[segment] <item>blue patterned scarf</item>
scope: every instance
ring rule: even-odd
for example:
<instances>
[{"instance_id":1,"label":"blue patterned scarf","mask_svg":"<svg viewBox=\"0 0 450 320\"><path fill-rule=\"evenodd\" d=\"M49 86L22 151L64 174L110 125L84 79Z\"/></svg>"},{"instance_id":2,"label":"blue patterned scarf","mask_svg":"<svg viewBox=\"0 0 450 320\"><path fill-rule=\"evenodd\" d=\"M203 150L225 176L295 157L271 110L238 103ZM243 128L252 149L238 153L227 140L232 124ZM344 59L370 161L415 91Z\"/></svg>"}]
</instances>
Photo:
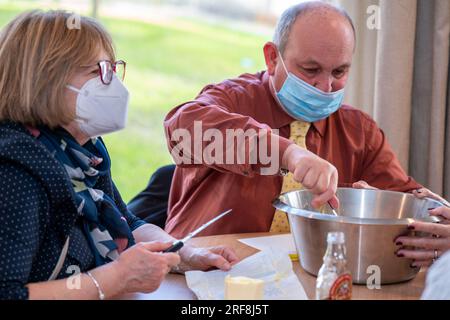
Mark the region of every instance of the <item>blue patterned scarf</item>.
<instances>
[{"instance_id":1,"label":"blue patterned scarf","mask_svg":"<svg viewBox=\"0 0 450 320\"><path fill-rule=\"evenodd\" d=\"M114 200L101 190L94 188L100 177L109 175L111 165L109 156L103 142L99 138L92 139L82 146L66 131L60 128L52 131L44 127L38 127L39 133L37 139L45 145L50 152L64 167L71 180L76 196L76 202L83 226L83 230L95 257L96 266L99 266L116 259L123 250L134 244L134 239L127 221L115 204Z\"/></svg>"}]
</instances>

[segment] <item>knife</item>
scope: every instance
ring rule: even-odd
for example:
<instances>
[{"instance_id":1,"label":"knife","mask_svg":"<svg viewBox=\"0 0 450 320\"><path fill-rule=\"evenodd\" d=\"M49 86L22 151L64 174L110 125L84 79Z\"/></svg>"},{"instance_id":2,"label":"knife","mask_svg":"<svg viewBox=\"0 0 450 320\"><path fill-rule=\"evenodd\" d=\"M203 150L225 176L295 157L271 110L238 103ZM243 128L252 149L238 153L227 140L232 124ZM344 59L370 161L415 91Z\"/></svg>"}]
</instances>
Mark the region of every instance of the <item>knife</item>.
<instances>
[{"instance_id":1,"label":"knife","mask_svg":"<svg viewBox=\"0 0 450 320\"><path fill-rule=\"evenodd\" d=\"M162 252L166 253L171 252L175 252L179 250L184 246L185 242L186 242L196 235L215 222L232 211L232 209L229 209L218 216L212 219L201 226L187 235L186 237L180 240L175 241L172 245L172 246Z\"/></svg>"}]
</instances>

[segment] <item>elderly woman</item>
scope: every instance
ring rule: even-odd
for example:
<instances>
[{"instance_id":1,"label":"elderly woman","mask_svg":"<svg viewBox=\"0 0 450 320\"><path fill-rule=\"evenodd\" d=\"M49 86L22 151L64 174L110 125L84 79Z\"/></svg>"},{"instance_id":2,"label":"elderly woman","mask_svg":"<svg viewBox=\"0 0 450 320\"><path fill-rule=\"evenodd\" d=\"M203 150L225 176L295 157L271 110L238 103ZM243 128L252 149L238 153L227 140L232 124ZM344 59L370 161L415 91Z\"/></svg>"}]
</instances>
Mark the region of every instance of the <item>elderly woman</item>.
<instances>
[{"instance_id":1,"label":"elderly woman","mask_svg":"<svg viewBox=\"0 0 450 320\"><path fill-rule=\"evenodd\" d=\"M141 221L128 211L111 178L111 163L105 145L99 136L122 129L125 125L128 103L128 91L122 82L125 69L124 61L116 61L110 36L96 21L82 16L77 28L68 28L71 14L60 11L44 12L36 11L20 15L8 24L0 34L0 282L0 299L104 299L130 292L149 292L155 290L170 270L208 269L214 266L226 270L238 259L232 250L221 247L203 249L186 246L178 253L162 253L175 239L156 226ZM63 279L72 275L79 277L78 285Z\"/></svg>"}]
</instances>

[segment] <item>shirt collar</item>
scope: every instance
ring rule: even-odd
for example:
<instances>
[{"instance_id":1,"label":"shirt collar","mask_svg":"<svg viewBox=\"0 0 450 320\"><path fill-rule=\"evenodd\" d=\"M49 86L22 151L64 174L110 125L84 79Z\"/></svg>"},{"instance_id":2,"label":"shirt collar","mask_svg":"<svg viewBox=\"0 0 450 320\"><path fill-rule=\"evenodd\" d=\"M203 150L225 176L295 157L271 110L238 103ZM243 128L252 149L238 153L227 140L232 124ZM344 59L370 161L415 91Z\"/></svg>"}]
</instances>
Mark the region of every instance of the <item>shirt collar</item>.
<instances>
[{"instance_id":1,"label":"shirt collar","mask_svg":"<svg viewBox=\"0 0 450 320\"><path fill-rule=\"evenodd\" d=\"M270 88L270 81L269 74L266 70L263 75L263 84L268 93L268 94L272 101L271 102L272 108L271 108L273 123L273 128L278 129L283 127L296 120L293 118L284 111L282 107L278 101L274 96ZM323 137L326 129L328 117L324 119L320 120L312 123L312 127L318 132L321 137Z\"/></svg>"}]
</instances>

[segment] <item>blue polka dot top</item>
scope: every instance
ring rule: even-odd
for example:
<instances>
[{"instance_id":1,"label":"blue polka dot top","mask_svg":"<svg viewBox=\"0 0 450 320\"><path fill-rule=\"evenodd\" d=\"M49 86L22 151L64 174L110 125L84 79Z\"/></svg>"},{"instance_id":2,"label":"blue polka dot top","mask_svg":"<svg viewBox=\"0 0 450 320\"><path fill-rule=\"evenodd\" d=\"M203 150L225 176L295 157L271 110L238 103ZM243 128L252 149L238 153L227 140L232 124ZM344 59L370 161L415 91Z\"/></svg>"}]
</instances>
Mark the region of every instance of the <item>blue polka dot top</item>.
<instances>
[{"instance_id":1,"label":"blue polka dot top","mask_svg":"<svg viewBox=\"0 0 450 320\"><path fill-rule=\"evenodd\" d=\"M26 284L34 282L47 281L56 265L67 237L70 236L69 250L57 279L68 277L76 270L83 272L95 267L94 257L82 229L70 180L62 166L48 151L24 126L8 121L0 122L0 299L28 299L28 291ZM111 173L99 179L95 187L111 197L126 219L132 231L146 223L129 212L111 178Z\"/></svg>"}]
</instances>

